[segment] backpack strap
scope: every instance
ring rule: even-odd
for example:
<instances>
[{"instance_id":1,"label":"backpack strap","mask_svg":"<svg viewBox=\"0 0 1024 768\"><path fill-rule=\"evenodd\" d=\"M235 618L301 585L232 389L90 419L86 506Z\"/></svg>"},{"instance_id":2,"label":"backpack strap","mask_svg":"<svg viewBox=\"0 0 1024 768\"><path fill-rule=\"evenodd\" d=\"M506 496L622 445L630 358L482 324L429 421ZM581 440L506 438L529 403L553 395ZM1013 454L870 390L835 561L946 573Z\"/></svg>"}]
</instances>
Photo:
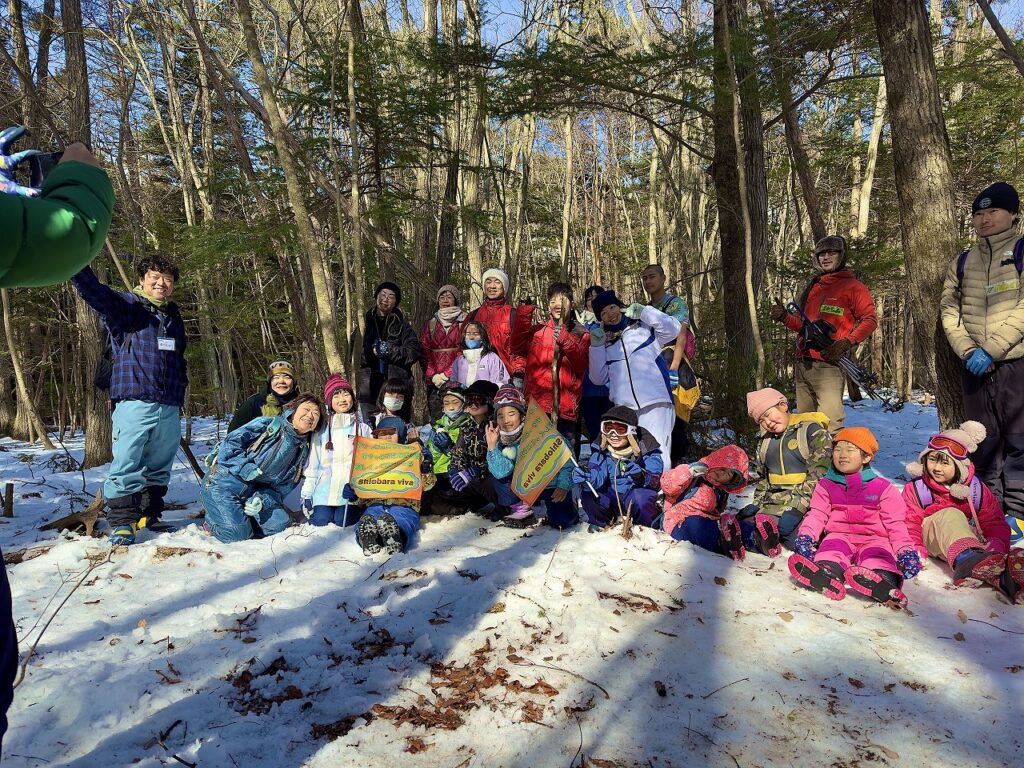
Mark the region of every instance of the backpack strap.
<instances>
[{"instance_id":1,"label":"backpack strap","mask_svg":"<svg viewBox=\"0 0 1024 768\"><path fill-rule=\"evenodd\" d=\"M765 464L772 437L766 436L758 443L757 454L759 463L763 467Z\"/></svg>"},{"instance_id":2,"label":"backpack strap","mask_svg":"<svg viewBox=\"0 0 1024 768\"><path fill-rule=\"evenodd\" d=\"M958 258L956 268L957 281L958 291L962 290L962 283L964 276L966 264L969 255L970 249L967 249L962 252Z\"/></svg>"},{"instance_id":3,"label":"backpack strap","mask_svg":"<svg viewBox=\"0 0 1024 768\"><path fill-rule=\"evenodd\" d=\"M925 509L933 503L934 497L931 490L924 481L923 478L919 478L914 481L913 485L918 502L922 509Z\"/></svg>"},{"instance_id":4,"label":"backpack strap","mask_svg":"<svg viewBox=\"0 0 1024 768\"><path fill-rule=\"evenodd\" d=\"M252 454L256 453L265 443L268 439L275 436L280 430L280 416L275 416L267 427L248 448L246 452Z\"/></svg>"},{"instance_id":5,"label":"backpack strap","mask_svg":"<svg viewBox=\"0 0 1024 768\"><path fill-rule=\"evenodd\" d=\"M1013 255L1015 268L1019 278L1024 271L1024 238L1018 238L1014 246ZM958 258L956 268L958 290L961 289L965 271L966 265L970 249L963 251Z\"/></svg>"}]
</instances>

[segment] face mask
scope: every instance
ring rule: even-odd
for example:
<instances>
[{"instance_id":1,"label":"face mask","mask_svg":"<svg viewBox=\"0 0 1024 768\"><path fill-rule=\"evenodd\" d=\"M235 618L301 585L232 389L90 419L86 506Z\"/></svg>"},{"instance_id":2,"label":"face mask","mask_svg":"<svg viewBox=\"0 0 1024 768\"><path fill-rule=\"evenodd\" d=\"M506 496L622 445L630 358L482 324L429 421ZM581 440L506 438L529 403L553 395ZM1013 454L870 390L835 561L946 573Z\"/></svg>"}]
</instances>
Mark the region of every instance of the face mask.
<instances>
[{"instance_id":1,"label":"face mask","mask_svg":"<svg viewBox=\"0 0 1024 768\"><path fill-rule=\"evenodd\" d=\"M446 417L450 419L455 419L464 412L462 408L454 410L444 410L443 412Z\"/></svg>"},{"instance_id":2,"label":"face mask","mask_svg":"<svg viewBox=\"0 0 1024 768\"><path fill-rule=\"evenodd\" d=\"M400 410L404 404L404 397L385 396L383 399L383 404L386 409L392 412L396 412Z\"/></svg>"},{"instance_id":3,"label":"face mask","mask_svg":"<svg viewBox=\"0 0 1024 768\"><path fill-rule=\"evenodd\" d=\"M479 349L482 345L482 340L478 339L474 340L466 339L464 342L466 348L471 349Z\"/></svg>"}]
</instances>

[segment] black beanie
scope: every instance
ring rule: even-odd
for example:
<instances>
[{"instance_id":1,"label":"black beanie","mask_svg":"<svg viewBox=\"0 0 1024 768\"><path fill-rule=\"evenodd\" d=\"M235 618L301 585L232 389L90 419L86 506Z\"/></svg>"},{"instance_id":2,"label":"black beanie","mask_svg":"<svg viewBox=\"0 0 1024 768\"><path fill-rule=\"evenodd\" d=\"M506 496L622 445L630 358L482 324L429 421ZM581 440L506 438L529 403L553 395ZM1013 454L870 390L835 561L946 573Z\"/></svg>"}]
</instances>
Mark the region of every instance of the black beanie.
<instances>
[{"instance_id":1,"label":"black beanie","mask_svg":"<svg viewBox=\"0 0 1024 768\"><path fill-rule=\"evenodd\" d=\"M613 406L601 416L601 421L612 421L624 423L635 428L638 427L638 416L636 412L626 406Z\"/></svg>"},{"instance_id":2,"label":"black beanie","mask_svg":"<svg viewBox=\"0 0 1024 768\"><path fill-rule=\"evenodd\" d=\"M993 208L1003 209L1013 214L1018 214L1020 201L1017 190L1011 185L1005 182L997 182L984 189L975 199L972 206L972 216L981 210Z\"/></svg>"},{"instance_id":3,"label":"black beanie","mask_svg":"<svg viewBox=\"0 0 1024 768\"><path fill-rule=\"evenodd\" d=\"M401 301L401 290L398 285L390 281L384 281L375 288L374 295L375 300L381 291L387 289L395 293L396 299L396 307Z\"/></svg>"}]
</instances>

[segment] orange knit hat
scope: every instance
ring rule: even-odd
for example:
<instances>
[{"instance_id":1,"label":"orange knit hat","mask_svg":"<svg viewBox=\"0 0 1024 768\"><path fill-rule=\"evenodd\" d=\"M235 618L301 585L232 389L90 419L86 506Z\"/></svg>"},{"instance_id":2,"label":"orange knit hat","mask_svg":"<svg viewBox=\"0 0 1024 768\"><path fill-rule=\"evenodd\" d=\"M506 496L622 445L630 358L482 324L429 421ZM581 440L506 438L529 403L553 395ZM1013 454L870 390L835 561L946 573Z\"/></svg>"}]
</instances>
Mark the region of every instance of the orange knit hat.
<instances>
[{"instance_id":1,"label":"orange knit hat","mask_svg":"<svg viewBox=\"0 0 1024 768\"><path fill-rule=\"evenodd\" d=\"M834 435L833 442L845 441L854 445L864 453L872 458L877 454L879 447L877 440L871 431L867 427L847 427L842 429Z\"/></svg>"}]
</instances>

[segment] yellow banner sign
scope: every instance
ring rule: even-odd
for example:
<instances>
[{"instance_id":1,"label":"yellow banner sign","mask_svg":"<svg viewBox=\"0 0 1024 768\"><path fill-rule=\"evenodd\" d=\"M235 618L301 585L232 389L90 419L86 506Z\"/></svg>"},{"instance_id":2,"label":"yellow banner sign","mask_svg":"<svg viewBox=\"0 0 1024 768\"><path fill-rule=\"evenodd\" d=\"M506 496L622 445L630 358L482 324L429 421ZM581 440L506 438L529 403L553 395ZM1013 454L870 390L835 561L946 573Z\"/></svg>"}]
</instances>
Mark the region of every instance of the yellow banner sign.
<instances>
[{"instance_id":1,"label":"yellow banner sign","mask_svg":"<svg viewBox=\"0 0 1024 768\"><path fill-rule=\"evenodd\" d=\"M405 445L378 439L356 436L350 482L358 498L370 500L398 498L420 500L423 489L421 470L421 453L419 444Z\"/></svg>"},{"instance_id":2,"label":"yellow banner sign","mask_svg":"<svg viewBox=\"0 0 1024 768\"><path fill-rule=\"evenodd\" d=\"M545 414L536 401L531 399L525 419L525 424L510 489L525 502L532 505L552 481L564 464L570 460L570 451L564 439L553 426L549 416Z\"/></svg>"}]
</instances>

